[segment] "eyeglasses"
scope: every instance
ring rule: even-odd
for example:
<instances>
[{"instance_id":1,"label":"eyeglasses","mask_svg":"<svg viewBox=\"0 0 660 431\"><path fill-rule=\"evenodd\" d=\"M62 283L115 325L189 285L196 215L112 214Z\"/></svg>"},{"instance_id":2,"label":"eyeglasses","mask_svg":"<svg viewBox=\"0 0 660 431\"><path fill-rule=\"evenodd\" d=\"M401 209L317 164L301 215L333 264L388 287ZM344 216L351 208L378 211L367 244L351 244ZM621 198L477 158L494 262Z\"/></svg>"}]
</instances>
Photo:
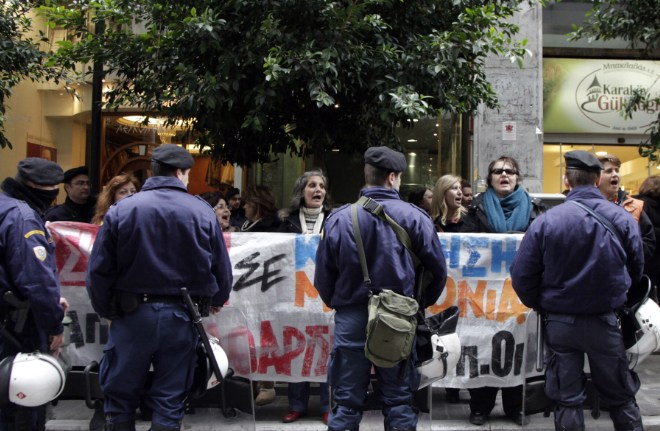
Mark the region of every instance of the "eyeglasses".
<instances>
[{"instance_id":1,"label":"eyeglasses","mask_svg":"<svg viewBox=\"0 0 660 431\"><path fill-rule=\"evenodd\" d=\"M214 207L213 208L214 210L221 209L228 209L228 206L224 204L218 204Z\"/></svg>"},{"instance_id":2,"label":"eyeglasses","mask_svg":"<svg viewBox=\"0 0 660 431\"><path fill-rule=\"evenodd\" d=\"M499 169L494 169L490 172L493 174L497 175L501 175L504 173L506 173L508 175L517 175L517 171L516 171L512 169L507 169L497 168Z\"/></svg>"},{"instance_id":3,"label":"eyeglasses","mask_svg":"<svg viewBox=\"0 0 660 431\"><path fill-rule=\"evenodd\" d=\"M87 186L91 186L91 185L90 181L76 181L71 183L73 186L82 187Z\"/></svg>"}]
</instances>

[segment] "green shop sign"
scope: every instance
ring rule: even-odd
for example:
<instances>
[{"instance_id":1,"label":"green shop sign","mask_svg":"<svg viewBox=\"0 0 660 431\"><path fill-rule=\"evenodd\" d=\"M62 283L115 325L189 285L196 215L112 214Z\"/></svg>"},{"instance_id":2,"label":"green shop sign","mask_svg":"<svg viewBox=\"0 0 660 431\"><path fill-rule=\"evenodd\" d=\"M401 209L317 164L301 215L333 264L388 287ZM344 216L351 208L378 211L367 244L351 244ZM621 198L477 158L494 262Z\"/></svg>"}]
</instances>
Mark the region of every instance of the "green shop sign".
<instances>
[{"instance_id":1,"label":"green shop sign","mask_svg":"<svg viewBox=\"0 0 660 431\"><path fill-rule=\"evenodd\" d=\"M660 107L656 104L651 105L648 109L635 113L632 119L624 119L620 112L634 90L641 89L657 98L660 94L660 62L656 61L566 59L544 59L543 73L544 89L544 133L607 133L644 134L650 123L657 118Z\"/></svg>"}]
</instances>

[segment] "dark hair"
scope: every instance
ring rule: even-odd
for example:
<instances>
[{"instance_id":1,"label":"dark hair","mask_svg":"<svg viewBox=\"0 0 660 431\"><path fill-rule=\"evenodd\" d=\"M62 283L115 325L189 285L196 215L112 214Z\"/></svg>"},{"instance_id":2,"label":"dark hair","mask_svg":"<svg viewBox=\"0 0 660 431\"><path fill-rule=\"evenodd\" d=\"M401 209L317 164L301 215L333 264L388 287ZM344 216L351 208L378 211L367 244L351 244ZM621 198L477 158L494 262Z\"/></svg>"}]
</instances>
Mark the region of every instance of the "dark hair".
<instances>
[{"instance_id":1,"label":"dark hair","mask_svg":"<svg viewBox=\"0 0 660 431\"><path fill-rule=\"evenodd\" d=\"M470 182L464 179L462 179L461 182L461 188L472 188L472 186Z\"/></svg>"},{"instance_id":2,"label":"dark hair","mask_svg":"<svg viewBox=\"0 0 660 431\"><path fill-rule=\"evenodd\" d=\"M365 184L368 186L383 186L386 182L389 175L390 171L368 164L364 164L364 174Z\"/></svg>"},{"instance_id":3,"label":"dark hair","mask_svg":"<svg viewBox=\"0 0 660 431\"><path fill-rule=\"evenodd\" d=\"M251 203L255 205L256 214L260 217L268 217L276 214L278 210L273 192L269 186L259 185L250 190L245 199L245 203Z\"/></svg>"},{"instance_id":4,"label":"dark hair","mask_svg":"<svg viewBox=\"0 0 660 431\"><path fill-rule=\"evenodd\" d=\"M656 199L660 198L660 175L654 175L645 179L642 183L639 189L639 194L642 195L651 197Z\"/></svg>"},{"instance_id":5,"label":"dark hair","mask_svg":"<svg viewBox=\"0 0 660 431\"><path fill-rule=\"evenodd\" d=\"M212 191L208 192L205 192L200 194L199 196L207 202L211 207L215 207L221 198L222 200L223 198L223 194L219 191Z\"/></svg>"},{"instance_id":6,"label":"dark hair","mask_svg":"<svg viewBox=\"0 0 660 431\"><path fill-rule=\"evenodd\" d=\"M324 210L329 211L332 207L329 194L327 190L328 182L326 177L320 169L313 169L305 172L297 179L294 185L292 195L290 206L290 211L294 212L300 209L301 206L304 206L304 191L309 181L310 177L315 176L321 177L326 188L326 194L322 205Z\"/></svg>"},{"instance_id":7,"label":"dark hair","mask_svg":"<svg viewBox=\"0 0 660 431\"><path fill-rule=\"evenodd\" d=\"M492 174L493 168L495 164L501 161L506 162L504 163L509 163L516 172L517 177L516 186L522 181L522 175L517 161L513 158L509 156L502 156L497 159L491 162L488 166L488 170L487 183L488 187L492 187L491 184Z\"/></svg>"},{"instance_id":8,"label":"dark hair","mask_svg":"<svg viewBox=\"0 0 660 431\"><path fill-rule=\"evenodd\" d=\"M598 157L598 160L604 165L607 161L615 166L620 168L621 164L621 163L620 159L616 156L611 154L608 154Z\"/></svg>"},{"instance_id":9,"label":"dark hair","mask_svg":"<svg viewBox=\"0 0 660 431\"><path fill-rule=\"evenodd\" d=\"M92 224L100 224L111 205L115 203L115 195L118 190L128 183L132 183L138 192L140 189L140 184L136 177L129 173L122 173L112 178L106 185L98 196L95 209L95 213L91 221Z\"/></svg>"},{"instance_id":10,"label":"dark hair","mask_svg":"<svg viewBox=\"0 0 660 431\"><path fill-rule=\"evenodd\" d=\"M153 160L152 160L150 164L150 168L153 176L176 176L177 167L176 167Z\"/></svg>"},{"instance_id":11,"label":"dark hair","mask_svg":"<svg viewBox=\"0 0 660 431\"><path fill-rule=\"evenodd\" d=\"M421 207L421 203L425 194L427 190L432 191L430 188L426 187L417 187L410 192L408 196L408 202L412 203L420 207Z\"/></svg>"},{"instance_id":12,"label":"dark hair","mask_svg":"<svg viewBox=\"0 0 660 431\"><path fill-rule=\"evenodd\" d=\"M567 169L566 172L566 178L571 188L582 186L586 186L590 185L593 186L600 175L600 173L595 171L590 171L574 169Z\"/></svg>"}]
</instances>

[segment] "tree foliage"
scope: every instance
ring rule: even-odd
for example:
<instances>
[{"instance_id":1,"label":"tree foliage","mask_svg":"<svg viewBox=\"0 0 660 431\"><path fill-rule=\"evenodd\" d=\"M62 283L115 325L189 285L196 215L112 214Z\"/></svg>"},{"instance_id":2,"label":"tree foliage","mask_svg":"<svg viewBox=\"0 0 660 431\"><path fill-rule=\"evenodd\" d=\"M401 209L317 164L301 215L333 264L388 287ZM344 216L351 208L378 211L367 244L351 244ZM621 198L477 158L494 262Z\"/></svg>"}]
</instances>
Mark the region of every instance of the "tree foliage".
<instances>
[{"instance_id":1,"label":"tree foliage","mask_svg":"<svg viewBox=\"0 0 660 431\"><path fill-rule=\"evenodd\" d=\"M200 136L199 142L216 158L238 163L265 162L273 152L306 155L324 149L361 150L370 145L383 144L397 146L394 127L413 123L408 120L436 114L440 109L456 113L472 112L481 101L491 108L497 105L496 96L485 75L485 59L489 54L504 55L519 63L526 53L525 42L513 40L519 29L508 21L522 1L428 0L340 0L46 0L42 11L51 23L75 32L75 41L62 41L50 63L73 68L76 62L101 62L114 83L106 98L104 108L111 111L129 105L166 116L171 123L183 120ZM105 32L93 34L93 22L106 22Z\"/></svg>"},{"instance_id":2,"label":"tree foliage","mask_svg":"<svg viewBox=\"0 0 660 431\"><path fill-rule=\"evenodd\" d=\"M13 87L26 78L37 80L49 77L57 77L56 71L44 67L44 59L46 54L40 50L39 41L35 41L28 36L31 28L31 21L27 12L35 5L35 1L23 0L2 0L0 4L0 148L13 147L4 134L6 117L6 110L5 101L11 95Z\"/></svg>"},{"instance_id":3,"label":"tree foliage","mask_svg":"<svg viewBox=\"0 0 660 431\"><path fill-rule=\"evenodd\" d=\"M657 0L594 0L593 6L587 14L583 26L574 26L574 30L568 37L573 40L584 38L591 40L608 40L620 38L628 42L631 48L640 51L644 58L657 58L660 50L660 5ZM644 157L649 157L650 161L656 163L660 160L660 91L653 94L643 90L637 90L626 105L623 111L624 116L630 118L636 111L641 110L658 113L656 120L651 123L647 131L647 138L640 143L639 153Z\"/></svg>"}]
</instances>

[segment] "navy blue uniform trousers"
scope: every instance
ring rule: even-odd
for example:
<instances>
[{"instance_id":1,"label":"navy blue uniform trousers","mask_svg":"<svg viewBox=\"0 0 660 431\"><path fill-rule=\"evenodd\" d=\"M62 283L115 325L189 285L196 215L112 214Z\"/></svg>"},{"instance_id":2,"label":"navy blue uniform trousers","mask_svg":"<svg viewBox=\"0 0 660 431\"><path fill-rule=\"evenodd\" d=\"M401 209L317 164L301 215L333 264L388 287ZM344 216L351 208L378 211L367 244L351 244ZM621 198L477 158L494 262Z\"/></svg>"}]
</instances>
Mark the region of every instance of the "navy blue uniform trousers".
<instances>
[{"instance_id":1,"label":"navy blue uniform trousers","mask_svg":"<svg viewBox=\"0 0 660 431\"><path fill-rule=\"evenodd\" d=\"M335 329L334 344L329 366L328 380L332 391L333 403L329 418L328 430L358 430L362 417L371 375L372 363L365 357L364 350L368 313L366 305L338 308L335 315ZM376 376L380 389L380 398L383 404L383 410L385 429L396 428L403 430L416 430L417 414L413 407L413 394L419 384L419 374L412 365L415 358L390 368L375 367ZM404 373L402 367L408 368Z\"/></svg>"},{"instance_id":2,"label":"navy blue uniform trousers","mask_svg":"<svg viewBox=\"0 0 660 431\"><path fill-rule=\"evenodd\" d=\"M619 320L614 312L601 314L579 315L548 313L546 320L546 341L550 351L546 358L546 378L545 391L547 396L556 402L555 415L555 427L560 430L584 430L583 402L586 400L584 366L584 354L588 357L591 376L593 382L603 400L607 402L611 419L617 431L631 431L642 430L641 416L635 401L635 395L640 385L637 375L634 371L629 370Z\"/></svg>"},{"instance_id":3,"label":"navy blue uniform trousers","mask_svg":"<svg viewBox=\"0 0 660 431\"><path fill-rule=\"evenodd\" d=\"M130 431L135 429L135 412L140 403L140 396L145 384L150 367L153 363L153 380L146 397L146 404L153 410L152 423L152 430L178 430L184 414L184 402L185 396L192 383L199 337L183 304L147 303L138 306L136 310L111 322L109 340L105 348L100 368L100 383L105 396L104 408L109 425L113 425L112 429L119 431Z\"/></svg>"}]
</instances>

